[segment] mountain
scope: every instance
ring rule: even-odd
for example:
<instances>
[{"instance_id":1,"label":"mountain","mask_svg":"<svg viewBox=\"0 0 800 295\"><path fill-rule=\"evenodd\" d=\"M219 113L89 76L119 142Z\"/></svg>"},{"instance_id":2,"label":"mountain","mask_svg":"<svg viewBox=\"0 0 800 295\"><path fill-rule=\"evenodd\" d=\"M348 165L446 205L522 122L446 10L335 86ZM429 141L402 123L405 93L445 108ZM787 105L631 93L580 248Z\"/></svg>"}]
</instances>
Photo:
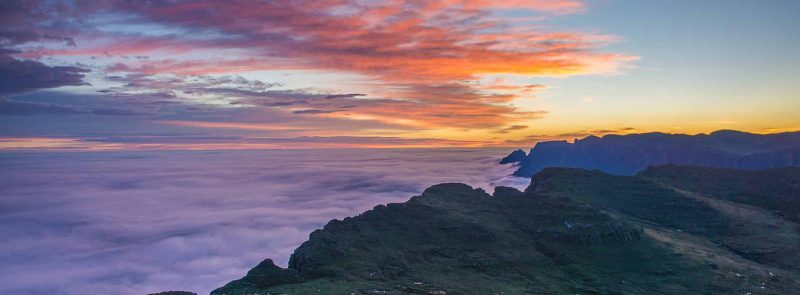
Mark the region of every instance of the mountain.
<instances>
[{"instance_id":1,"label":"mountain","mask_svg":"<svg viewBox=\"0 0 800 295\"><path fill-rule=\"evenodd\" d=\"M530 177L547 167L562 167L596 169L612 174L632 175L652 165L674 164L743 169L764 169L768 168L800 166L800 132L791 132L762 135L730 130L722 130L707 134L690 135L678 134L653 133L622 135L589 136L571 143L563 141L538 142L525 157L520 158L519 152L515 151L500 162L504 164L518 162L519 167L513 175L523 177Z\"/></svg>"},{"instance_id":2,"label":"mountain","mask_svg":"<svg viewBox=\"0 0 800 295\"><path fill-rule=\"evenodd\" d=\"M405 203L380 205L357 216L333 221L313 233L291 256L288 268L279 268L268 258L242 277L216 290L212 294L452 294L791 294L800 288L800 226L797 222L800 168L791 168L749 171L678 166L651 167L636 176L616 176L597 171L566 168L548 168L535 175L530 186L524 191L498 186L492 196L480 189L454 183L434 185Z\"/></svg>"}]
</instances>

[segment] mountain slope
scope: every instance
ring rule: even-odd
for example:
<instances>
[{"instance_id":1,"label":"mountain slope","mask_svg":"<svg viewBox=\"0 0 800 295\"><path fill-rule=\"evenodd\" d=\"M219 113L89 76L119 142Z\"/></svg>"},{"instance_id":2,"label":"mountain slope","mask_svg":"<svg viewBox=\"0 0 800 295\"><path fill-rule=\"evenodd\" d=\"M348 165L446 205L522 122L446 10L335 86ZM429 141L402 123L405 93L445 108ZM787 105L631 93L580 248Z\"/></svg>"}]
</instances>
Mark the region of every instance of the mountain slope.
<instances>
[{"instance_id":1,"label":"mountain slope","mask_svg":"<svg viewBox=\"0 0 800 295\"><path fill-rule=\"evenodd\" d=\"M286 270L266 259L243 278L216 290L211 294L319 294L564 294L745 294L788 294L800 287L798 255L793 245L800 244L797 224L760 207L729 201L714 195L674 188L672 183L662 182L657 169L639 176L614 176L595 171L575 169L547 169L535 176L532 185L524 192L498 186L493 196L462 184L442 184L434 186L405 203L380 206L355 217L332 221L312 234L293 254ZM797 170L763 171L789 178L800 175ZM776 186L783 188L795 184L777 182Z\"/></svg>"},{"instance_id":2,"label":"mountain slope","mask_svg":"<svg viewBox=\"0 0 800 295\"><path fill-rule=\"evenodd\" d=\"M796 223L800 222L800 167L791 167L754 171L701 167L692 167L672 165L665 165L648 169L639 174L642 178L648 178L684 190L696 192L712 196L719 199L753 205L771 211L783 218Z\"/></svg>"},{"instance_id":3,"label":"mountain slope","mask_svg":"<svg viewBox=\"0 0 800 295\"><path fill-rule=\"evenodd\" d=\"M562 167L596 169L609 173L623 175L632 175L652 165L677 164L743 169L760 169L781 167L800 166L800 132L793 132L762 135L729 130L722 130L707 134L690 135L676 134L654 133L623 135L590 136L571 143L564 141L539 142L524 158L516 151L504 159L505 163L519 162L519 169L513 174L522 177L530 177L546 167Z\"/></svg>"},{"instance_id":4,"label":"mountain slope","mask_svg":"<svg viewBox=\"0 0 800 295\"><path fill-rule=\"evenodd\" d=\"M785 218L780 212L793 212L787 216L796 216L796 211L778 211L752 204L793 203L800 199L800 192L795 181L800 177L800 168L789 168L752 171L671 165L651 168L640 173L638 177L616 176L576 169L549 168L536 175L531 189L543 193L570 196L627 218L641 221L645 228L665 227L681 231L706 240L742 258L797 273L800 273L800 229L796 221ZM706 188L724 189L725 194L709 194ZM705 189L695 189L689 186L692 180ZM733 180L742 181L746 184L731 185ZM757 189L761 189L762 195L753 195ZM735 198L729 196L744 196Z\"/></svg>"},{"instance_id":5,"label":"mountain slope","mask_svg":"<svg viewBox=\"0 0 800 295\"><path fill-rule=\"evenodd\" d=\"M652 167L640 173L640 177L653 180L677 189L681 193L702 201L714 207L720 212L737 220L728 230L729 234L722 242L741 256L762 263L800 271L800 233L798 229L800 221L800 168L782 168L754 171L668 165L666 166Z\"/></svg>"}]
</instances>

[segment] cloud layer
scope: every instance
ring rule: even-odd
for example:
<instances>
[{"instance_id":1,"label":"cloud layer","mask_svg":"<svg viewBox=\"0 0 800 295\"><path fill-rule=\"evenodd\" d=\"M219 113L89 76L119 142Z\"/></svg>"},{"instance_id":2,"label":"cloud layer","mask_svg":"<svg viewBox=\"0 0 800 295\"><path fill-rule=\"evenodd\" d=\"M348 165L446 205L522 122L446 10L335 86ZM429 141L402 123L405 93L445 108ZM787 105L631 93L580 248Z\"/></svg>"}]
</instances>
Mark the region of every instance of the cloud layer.
<instances>
[{"instance_id":1,"label":"cloud layer","mask_svg":"<svg viewBox=\"0 0 800 295\"><path fill-rule=\"evenodd\" d=\"M292 250L307 238L308 234L331 219L349 216L383 203L404 201L430 185L442 182L464 182L490 190L497 184L524 186L524 180L504 178L511 171L496 164L498 157L508 151L487 149L406 150L374 150L367 154L360 150L293 150L203 152L0 153L0 233L5 239L0 248L0 282L4 294L85 294L87 290L100 294L145 294L157 291L180 289L204 293L242 275L261 260L270 256L284 266Z\"/></svg>"}]
</instances>

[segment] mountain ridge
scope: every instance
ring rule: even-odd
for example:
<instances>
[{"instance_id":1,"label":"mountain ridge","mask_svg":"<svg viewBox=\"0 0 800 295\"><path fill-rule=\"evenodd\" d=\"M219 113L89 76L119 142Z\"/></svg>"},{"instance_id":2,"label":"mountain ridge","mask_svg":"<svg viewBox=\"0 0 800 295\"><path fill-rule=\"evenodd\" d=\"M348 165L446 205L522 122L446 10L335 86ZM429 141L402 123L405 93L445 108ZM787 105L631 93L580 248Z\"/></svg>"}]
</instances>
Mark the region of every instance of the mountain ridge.
<instances>
[{"instance_id":1,"label":"mountain ridge","mask_svg":"<svg viewBox=\"0 0 800 295\"><path fill-rule=\"evenodd\" d=\"M800 226L790 218L795 211L780 213L770 209L769 205L749 202L751 188L766 185L759 196L774 199L798 199L800 189L790 181L768 181L768 177L790 180L800 177L800 168L745 171L756 176L750 184L725 191L714 190L717 186L695 189L696 177L707 175L706 168L672 165L651 168L635 176L610 175L599 171L570 168L548 168L537 174L526 191L499 186L492 195L464 184L450 183L435 185L406 202L381 205L356 216L332 221L313 233L292 255L288 268L279 268L269 258L242 277L216 290L211 294L309 294L324 290L326 294L531 294L577 293L582 294L717 294L721 293L786 294L800 287L800 258ZM738 179L743 170L719 169L709 177Z\"/></svg>"},{"instance_id":2,"label":"mountain ridge","mask_svg":"<svg viewBox=\"0 0 800 295\"><path fill-rule=\"evenodd\" d=\"M572 143L564 140L540 142L533 147L528 154L522 155L517 150L499 162L503 164L514 163L519 167L513 174L520 177L530 177L547 167L560 167L597 169L607 173L623 175L633 175L652 165L674 164L743 169L759 169L800 166L800 132L791 132L768 134L756 134L733 130L719 130L708 134L687 135L683 134L671 134L658 132L622 135L588 136L582 139L577 139Z\"/></svg>"}]
</instances>

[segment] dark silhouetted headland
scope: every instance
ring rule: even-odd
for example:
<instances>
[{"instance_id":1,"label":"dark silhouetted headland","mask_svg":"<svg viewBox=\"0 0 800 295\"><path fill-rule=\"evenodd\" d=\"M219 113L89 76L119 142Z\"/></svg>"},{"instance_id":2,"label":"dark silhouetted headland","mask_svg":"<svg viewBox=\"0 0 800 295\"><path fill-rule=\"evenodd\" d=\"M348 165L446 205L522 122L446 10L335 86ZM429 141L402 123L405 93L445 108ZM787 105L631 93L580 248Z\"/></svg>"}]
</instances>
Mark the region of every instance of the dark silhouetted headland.
<instances>
[{"instance_id":1,"label":"dark silhouetted headland","mask_svg":"<svg viewBox=\"0 0 800 295\"><path fill-rule=\"evenodd\" d=\"M527 155L520 155L519 150L515 151L501 161L501 164L518 162L519 167L513 175L523 177L530 177L547 167L563 167L593 169L620 175L632 175L652 165L674 164L743 169L759 169L800 166L800 132L779 133L762 135L730 130L722 130L707 134L691 135L677 134L653 133L622 135L606 135L602 137L590 136L571 143L563 141L538 142Z\"/></svg>"}]
</instances>

